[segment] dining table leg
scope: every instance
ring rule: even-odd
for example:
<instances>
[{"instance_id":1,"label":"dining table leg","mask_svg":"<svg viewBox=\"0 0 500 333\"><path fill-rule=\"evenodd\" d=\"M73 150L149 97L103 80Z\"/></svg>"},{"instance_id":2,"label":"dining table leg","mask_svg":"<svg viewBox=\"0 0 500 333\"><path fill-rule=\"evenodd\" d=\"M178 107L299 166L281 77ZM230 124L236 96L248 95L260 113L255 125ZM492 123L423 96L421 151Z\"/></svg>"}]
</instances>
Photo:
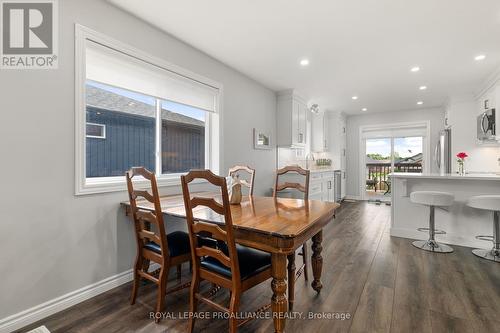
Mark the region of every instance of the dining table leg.
<instances>
[{"instance_id":1,"label":"dining table leg","mask_svg":"<svg viewBox=\"0 0 500 333\"><path fill-rule=\"evenodd\" d=\"M288 280L287 279L288 287L288 310L293 312L295 281L296 272L295 257L295 252L291 253L293 254L288 255L288 270L287 274Z\"/></svg>"},{"instance_id":2,"label":"dining table leg","mask_svg":"<svg viewBox=\"0 0 500 333\"><path fill-rule=\"evenodd\" d=\"M275 332L280 333L284 332L287 309L288 305L286 293L287 285L286 281L287 267L287 254L273 253L271 258L272 260L272 281L271 285L273 293L271 304Z\"/></svg>"},{"instance_id":3,"label":"dining table leg","mask_svg":"<svg viewBox=\"0 0 500 333\"><path fill-rule=\"evenodd\" d=\"M323 262L323 258L321 254L322 250L322 230L320 230L312 239L313 242L312 247L313 252L311 258L312 259L313 281L311 285L314 290L319 293L322 288L321 277Z\"/></svg>"}]
</instances>

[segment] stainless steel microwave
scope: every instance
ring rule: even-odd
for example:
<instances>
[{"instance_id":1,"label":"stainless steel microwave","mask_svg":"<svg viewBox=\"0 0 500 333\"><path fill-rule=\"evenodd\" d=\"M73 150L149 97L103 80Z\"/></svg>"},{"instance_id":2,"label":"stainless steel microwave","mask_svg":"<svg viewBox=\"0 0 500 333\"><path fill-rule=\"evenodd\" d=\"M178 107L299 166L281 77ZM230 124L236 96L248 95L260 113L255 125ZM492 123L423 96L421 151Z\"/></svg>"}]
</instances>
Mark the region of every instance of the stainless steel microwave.
<instances>
[{"instance_id":1,"label":"stainless steel microwave","mask_svg":"<svg viewBox=\"0 0 500 333\"><path fill-rule=\"evenodd\" d=\"M496 114L495 109L488 109L477 117L477 136L478 140L483 141L492 141L496 140Z\"/></svg>"}]
</instances>

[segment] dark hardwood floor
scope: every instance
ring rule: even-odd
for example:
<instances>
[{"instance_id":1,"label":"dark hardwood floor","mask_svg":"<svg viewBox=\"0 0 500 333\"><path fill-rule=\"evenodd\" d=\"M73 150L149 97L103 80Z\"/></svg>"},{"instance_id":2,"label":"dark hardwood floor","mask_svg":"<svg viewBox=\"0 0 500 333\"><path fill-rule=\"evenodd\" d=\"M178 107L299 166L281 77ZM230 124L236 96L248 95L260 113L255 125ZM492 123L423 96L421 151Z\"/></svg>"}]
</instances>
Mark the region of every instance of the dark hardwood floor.
<instances>
[{"instance_id":1,"label":"dark hardwood floor","mask_svg":"<svg viewBox=\"0 0 500 333\"><path fill-rule=\"evenodd\" d=\"M286 325L286 332L500 332L500 264L482 260L472 255L469 248L454 246L455 252L451 254L433 254L413 248L410 240L390 237L390 207L363 203L344 203L335 220L324 231L323 252L324 262L322 280L324 287L319 296L302 277L297 281L294 311L302 312L305 317L310 312L337 312L351 315L350 319L288 319ZM141 286L137 302L133 307L128 304L132 284L127 284L91 299L21 330L23 332L43 324L52 332L184 332L187 328L187 319L165 319L156 325L148 314L154 309L156 290L153 285ZM271 292L270 284L266 283L245 293L242 299L242 311L253 311L270 300ZM166 310L177 314L188 310L188 288L167 296ZM226 332L229 325L226 319L197 319L195 327L196 332ZM272 319L256 319L240 328L239 332L273 332ZM175 269L172 269L169 286L175 284ZM228 298L228 293L221 291L215 296L220 299ZM190 278L187 264L183 271L183 279ZM201 303L199 311L212 311Z\"/></svg>"}]
</instances>

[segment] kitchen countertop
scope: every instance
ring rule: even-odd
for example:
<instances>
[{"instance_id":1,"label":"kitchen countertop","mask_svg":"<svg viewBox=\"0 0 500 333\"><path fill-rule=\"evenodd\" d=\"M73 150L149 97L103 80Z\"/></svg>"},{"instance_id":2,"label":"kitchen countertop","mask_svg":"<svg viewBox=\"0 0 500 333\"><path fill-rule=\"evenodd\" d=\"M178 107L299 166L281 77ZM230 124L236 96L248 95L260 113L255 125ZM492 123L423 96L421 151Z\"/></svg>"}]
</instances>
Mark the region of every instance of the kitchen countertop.
<instances>
[{"instance_id":1,"label":"kitchen countertop","mask_svg":"<svg viewBox=\"0 0 500 333\"><path fill-rule=\"evenodd\" d=\"M331 167L313 167L308 169L311 173L324 172L330 172L339 171L339 169L335 169Z\"/></svg>"},{"instance_id":2,"label":"kitchen countertop","mask_svg":"<svg viewBox=\"0 0 500 333\"><path fill-rule=\"evenodd\" d=\"M439 179L462 180L500 180L500 174L492 173L475 173L467 174L463 176L456 174L450 174L428 173L392 173L390 177L396 178L419 179Z\"/></svg>"}]
</instances>

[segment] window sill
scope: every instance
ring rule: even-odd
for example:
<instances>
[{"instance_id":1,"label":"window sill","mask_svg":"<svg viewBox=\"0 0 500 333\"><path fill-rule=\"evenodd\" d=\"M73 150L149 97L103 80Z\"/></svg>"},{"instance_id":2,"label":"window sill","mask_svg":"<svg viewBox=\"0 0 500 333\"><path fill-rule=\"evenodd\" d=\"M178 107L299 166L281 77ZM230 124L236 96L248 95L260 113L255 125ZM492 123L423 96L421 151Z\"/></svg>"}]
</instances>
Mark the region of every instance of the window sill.
<instances>
[{"instance_id":1,"label":"window sill","mask_svg":"<svg viewBox=\"0 0 500 333\"><path fill-rule=\"evenodd\" d=\"M75 192L76 196L104 193L127 191L126 179L124 177L108 177L85 179L83 184L77 184ZM157 183L158 187L166 187L181 186L180 176L184 174L172 174L170 175L157 177ZM149 181L144 179L139 179L133 182L140 187L149 187ZM194 180L192 184L204 183L204 180Z\"/></svg>"}]
</instances>

